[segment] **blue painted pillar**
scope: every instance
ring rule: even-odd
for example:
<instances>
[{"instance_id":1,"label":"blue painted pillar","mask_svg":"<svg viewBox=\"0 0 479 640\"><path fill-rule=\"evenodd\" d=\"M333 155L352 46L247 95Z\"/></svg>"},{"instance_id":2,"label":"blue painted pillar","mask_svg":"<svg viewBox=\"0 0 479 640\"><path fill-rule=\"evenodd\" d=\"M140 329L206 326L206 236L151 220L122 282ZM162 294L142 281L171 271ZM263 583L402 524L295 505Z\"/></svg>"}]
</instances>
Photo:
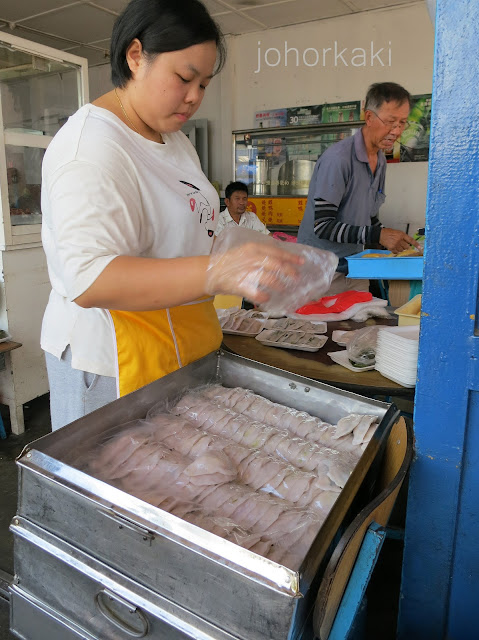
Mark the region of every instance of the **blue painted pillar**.
<instances>
[{"instance_id":1,"label":"blue painted pillar","mask_svg":"<svg viewBox=\"0 0 479 640\"><path fill-rule=\"evenodd\" d=\"M411 470L405 541L405 550L398 634L400 640L476 640L479 636L479 339L478 308L479 234L479 0L437 0L433 106L426 221L426 248L420 346L415 416L416 457Z\"/></svg>"}]
</instances>

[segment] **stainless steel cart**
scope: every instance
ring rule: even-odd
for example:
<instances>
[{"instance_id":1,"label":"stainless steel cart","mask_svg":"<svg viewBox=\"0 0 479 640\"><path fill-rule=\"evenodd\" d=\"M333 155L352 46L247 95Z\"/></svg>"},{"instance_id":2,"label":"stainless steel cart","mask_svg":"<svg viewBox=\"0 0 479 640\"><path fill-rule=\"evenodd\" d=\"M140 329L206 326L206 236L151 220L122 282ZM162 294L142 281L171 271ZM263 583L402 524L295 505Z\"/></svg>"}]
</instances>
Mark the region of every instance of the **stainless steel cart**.
<instances>
[{"instance_id":1,"label":"stainless steel cart","mask_svg":"<svg viewBox=\"0 0 479 640\"><path fill-rule=\"evenodd\" d=\"M308 640L313 637L311 619L323 567L338 534L351 517L351 506L399 413L394 407L219 351L210 355L139 390L27 446L19 459L19 506L11 527L15 541L15 578L11 590L11 624L13 632L25 639L73 640L78 638L116 640L131 638L172 639ZM150 407L200 385L214 382L248 388L274 401L320 416L332 424L348 413L373 413L380 418L380 425L334 505L297 573L173 516L71 466L73 459L99 445L107 430L134 419L143 418Z\"/></svg>"}]
</instances>

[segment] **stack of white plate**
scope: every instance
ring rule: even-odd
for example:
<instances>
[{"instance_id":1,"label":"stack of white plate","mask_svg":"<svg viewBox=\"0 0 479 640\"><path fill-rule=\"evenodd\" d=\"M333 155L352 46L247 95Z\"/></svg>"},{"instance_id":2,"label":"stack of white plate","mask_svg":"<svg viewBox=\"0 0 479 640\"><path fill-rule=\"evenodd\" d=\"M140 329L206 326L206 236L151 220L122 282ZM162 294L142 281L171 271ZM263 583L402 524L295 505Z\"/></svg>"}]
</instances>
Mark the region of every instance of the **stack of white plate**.
<instances>
[{"instance_id":1,"label":"stack of white plate","mask_svg":"<svg viewBox=\"0 0 479 640\"><path fill-rule=\"evenodd\" d=\"M375 368L384 376L405 387L414 387L416 383L418 354L419 332L419 326L403 326L399 327L389 327L382 329L378 332L376 352L376 361Z\"/></svg>"}]
</instances>

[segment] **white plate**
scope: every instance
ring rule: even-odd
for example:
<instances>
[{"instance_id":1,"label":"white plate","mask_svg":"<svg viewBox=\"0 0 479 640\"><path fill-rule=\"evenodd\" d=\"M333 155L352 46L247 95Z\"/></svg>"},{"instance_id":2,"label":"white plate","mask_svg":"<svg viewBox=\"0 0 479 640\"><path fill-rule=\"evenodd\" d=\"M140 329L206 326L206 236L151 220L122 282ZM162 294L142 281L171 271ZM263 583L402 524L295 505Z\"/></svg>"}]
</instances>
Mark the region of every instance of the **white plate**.
<instances>
[{"instance_id":1,"label":"white plate","mask_svg":"<svg viewBox=\"0 0 479 640\"><path fill-rule=\"evenodd\" d=\"M410 326L403 326L387 327L381 328L381 330L378 334L378 340L383 339L401 342L408 341L419 341L419 325Z\"/></svg>"},{"instance_id":2,"label":"white plate","mask_svg":"<svg viewBox=\"0 0 479 640\"><path fill-rule=\"evenodd\" d=\"M7 332L7 335L5 337L1 338L0 339L0 343L1 343L12 340L12 338Z\"/></svg>"},{"instance_id":3,"label":"white plate","mask_svg":"<svg viewBox=\"0 0 479 640\"><path fill-rule=\"evenodd\" d=\"M407 368L403 368L397 365L393 365L376 360L375 366L378 370L391 372L392 374L400 377L404 379L416 379L417 373L417 367Z\"/></svg>"},{"instance_id":4,"label":"white plate","mask_svg":"<svg viewBox=\"0 0 479 640\"><path fill-rule=\"evenodd\" d=\"M327 354L333 361L350 370L354 372L362 372L372 370L375 368L375 365L371 365L363 367L356 367L350 362L346 349L341 351L331 352Z\"/></svg>"},{"instance_id":5,"label":"white plate","mask_svg":"<svg viewBox=\"0 0 479 640\"><path fill-rule=\"evenodd\" d=\"M418 352L418 341L404 341L400 342L380 340L378 338L377 346L385 349L396 350L406 353Z\"/></svg>"},{"instance_id":6,"label":"white plate","mask_svg":"<svg viewBox=\"0 0 479 640\"><path fill-rule=\"evenodd\" d=\"M375 369L383 375L387 377L391 376L395 381L406 384L414 385L417 377L417 373L411 372L404 373L399 370L388 368L390 367L384 367L381 365L376 365Z\"/></svg>"},{"instance_id":7,"label":"white plate","mask_svg":"<svg viewBox=\"0 0 479 640\"><path fill-rule=\"evenodd\" d=\"M406 365L412 365L417 364L418 358L418 354L402 354L395 352L384 351L380 349L377 349L376 354L376 359L383 359L391 361L394 363L400 363Z\"/></svg>"},{"instance_id":8,"label":"white plate","mask_svg":"<svg viewBox=\"0 0 479 640\"><path fill-rule=\"evenodd\" d=\"M413 388L416 386L416 382L412 383L411 378L406 381L400 378L390 374L389 372L383 370L377 369L378 372L385 377L402 386L406 388Z\"/></svg>"},{"instance_id":9,"label":"white plate","mask_svg":"<svg viewBox=\"0 0 479 640\"><path fill-rule=\"evenodd\" d=\"M267 346L311 352L317 352L327 341L327 336L319 336L312 333L312 341L310 345L293 344L284 342L280 342L268 340L269 331L265 330L256 336L256 340Z\"/></svg>"},{"instance_id":10,"label":"white plate","mask_svg":"<svg viewBox=\"0 0 479 640\"><path fill-rule=\"evenodd\" d=\"M391 364L400 364L407 367L417 366L418 358L418 354L405 356L396 352L385 352L378 349L376 352L376 361L383 360Z\"/></svg>"}]
</instances>

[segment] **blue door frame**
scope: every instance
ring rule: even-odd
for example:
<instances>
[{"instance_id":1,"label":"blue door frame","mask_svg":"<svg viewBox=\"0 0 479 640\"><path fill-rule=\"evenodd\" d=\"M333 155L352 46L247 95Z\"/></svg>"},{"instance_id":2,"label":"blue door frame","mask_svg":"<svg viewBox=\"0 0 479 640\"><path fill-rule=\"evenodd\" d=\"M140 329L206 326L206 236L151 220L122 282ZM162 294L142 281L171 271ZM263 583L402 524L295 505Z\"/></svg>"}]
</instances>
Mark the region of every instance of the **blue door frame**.
<instances>
[{"instance_id":1,"label":"blue door frame","mask_svg":"<svg viewBox=\"0 0 479 640\"><path fill-rule=\"evenodd\" d=\"M426 248L419 360L415 415L416 456L411 469L405 539L405 548L398 631L399 640L466 640L479 638L479 340L478 309L479 236L479 0L437 0L432 125L426 221Z\"/></svg>"}]
</instances>

